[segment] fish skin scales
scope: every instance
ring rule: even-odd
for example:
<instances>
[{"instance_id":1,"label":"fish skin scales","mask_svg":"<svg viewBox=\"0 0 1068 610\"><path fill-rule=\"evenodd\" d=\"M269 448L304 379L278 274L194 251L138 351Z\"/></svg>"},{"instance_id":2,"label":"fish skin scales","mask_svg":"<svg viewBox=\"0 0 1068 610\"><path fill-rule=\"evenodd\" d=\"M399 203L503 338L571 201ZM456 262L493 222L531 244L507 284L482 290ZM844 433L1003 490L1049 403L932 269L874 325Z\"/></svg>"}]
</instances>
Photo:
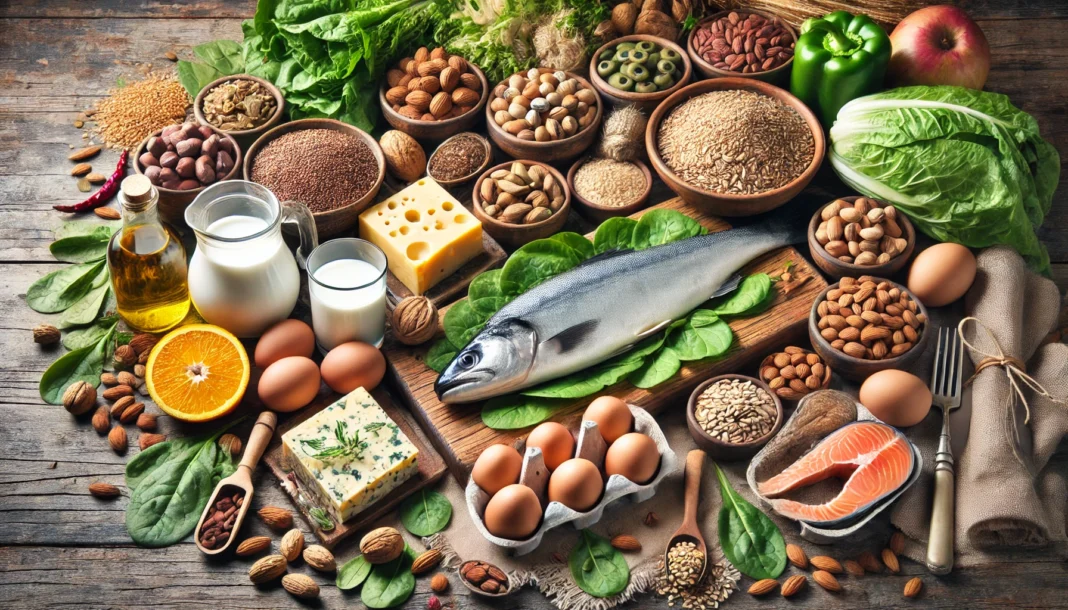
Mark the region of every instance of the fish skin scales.
<instances>
[{"instance_id":1,"label":"fish skin scales","mask_svg":"<svg viewBox=\"0 0 1068 610\"><path fill-rule=\"evenodd\" d=\"M862 422L845 426L823 440L811 451L779 474L757 485L761 495L769 497L807 486L834 476L848 478L836 497L823 504L813 505L786 499L771 499L770 504L780 514L790 518L816 523L826 523L848 518L897 490L908 478L912 470L914 457L910 444L897 430L884 424L873 422Z\"/></svg>"}]
</instances>

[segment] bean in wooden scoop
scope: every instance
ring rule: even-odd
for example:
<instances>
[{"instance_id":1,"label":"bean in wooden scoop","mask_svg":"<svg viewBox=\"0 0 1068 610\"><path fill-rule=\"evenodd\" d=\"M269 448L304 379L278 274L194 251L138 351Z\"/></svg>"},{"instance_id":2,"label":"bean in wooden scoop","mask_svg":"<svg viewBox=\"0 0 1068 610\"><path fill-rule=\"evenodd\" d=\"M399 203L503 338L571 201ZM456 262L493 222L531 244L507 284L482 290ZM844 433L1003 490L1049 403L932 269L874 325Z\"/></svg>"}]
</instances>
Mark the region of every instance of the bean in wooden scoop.
<instances>
[{"instance_id":1,"label":"bean in wooden scoop","mask_svg":"<svg viewBox=\"0 0 1068 610\"><path fill-rule=\"evenodd\" d=\"M216 555L223 552L229 548L241 526L250 506L253 493L251 474L271 439L274 433L277 421L275 413L265 410L259 416L252 430L241 461L235 473L219 481L208 503L194 532L195 543L202 552L209 555Z\"/></svg>"},{"instance_id":2,"label":"bean in wooden scoop","mask_svg":"<svg viewBox=\"0 0 1068 610\"><path fill-rule=\"evenodd\" d=\"M683 520L681 526L669 540L665 553L664 566L671 575L673 565L678 570L687 570L687 575L681 578L675 574L677 581L684 580L678 584L694 585L702 580L707 566L707 552L706 545L697 523L697 511L699 503L701 480L704 460L706 455L704 451L698 449L688 452L685 468L685 504Z\"/></svg>"}]
</instances>

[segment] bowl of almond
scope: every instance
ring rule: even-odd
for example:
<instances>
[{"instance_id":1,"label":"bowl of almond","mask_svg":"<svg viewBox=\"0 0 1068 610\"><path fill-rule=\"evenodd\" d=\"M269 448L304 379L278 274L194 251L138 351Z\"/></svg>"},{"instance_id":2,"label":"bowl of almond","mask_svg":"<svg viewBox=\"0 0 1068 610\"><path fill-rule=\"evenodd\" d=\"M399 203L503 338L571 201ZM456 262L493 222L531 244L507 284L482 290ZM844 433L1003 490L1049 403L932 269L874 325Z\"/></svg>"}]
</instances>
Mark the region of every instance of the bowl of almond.
<instances>
[{"instance_id":1,"label":"bowl of almond","mask_svg":"<svg viewBox=\"0 0 1068 610\"><path fill-rule=\"evenodd\" d=\"M440 141L458 133L469 130L480 117L480 111L486 104L489 94L489 85L483 72L460 56L448 54L444 48L421 47L410 57L402 58L394 67L387 71L386 80L380 91L380 102L385 119L392 127L420 140Z\"/></svg>"},{"instance_id":2,"label":"bowl of almond","mask_svg":"<svg viewBox=\"0 0 1068 610\"><path fill-rule=\"evenodd\" d=\"M861 196L851 196L837 199L823 206L811 219L808 230L808 241L810 253L814 261L824 272L833 277L865 275L891 276L903 268L913 253L916 241L915 230L908 218L893 206L883 201Z\"/></svg>"},{"instance_id":3,"label":"bowl of almond","mask_svg":"<svg viewBox=\"0 0 1068 610\"><path fill-rule=\"evenodd\" d=\"M779 398L796 402L811 392L829 387L831 380L832 370L819 354L791 345L780 352L767 355L760 365L760 377Z\"/></svg>"}]
</instances>

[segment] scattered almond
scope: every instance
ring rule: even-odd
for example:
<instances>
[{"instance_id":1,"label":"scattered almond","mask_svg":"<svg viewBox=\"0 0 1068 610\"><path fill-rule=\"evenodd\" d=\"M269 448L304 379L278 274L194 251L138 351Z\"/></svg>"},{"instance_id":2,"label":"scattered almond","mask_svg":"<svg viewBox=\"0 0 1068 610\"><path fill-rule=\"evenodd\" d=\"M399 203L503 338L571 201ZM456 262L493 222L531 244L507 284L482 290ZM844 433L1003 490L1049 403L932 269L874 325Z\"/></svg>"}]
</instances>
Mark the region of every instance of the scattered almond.
<instances>
[{"instance_id":1,"label":"scattered almond","mask_svg":"<svg viewBox=\"0 0 1068 610\"><path fill-rule=\"evenodd\" d=\"M92 427L100 434L107 434L111 427L110 420L110 416L108 408L104 406L100 406L93 415L92 420Z\"/></svg>"},{"instance_id":2,"label":"scattered almond","mask_svg":"<svg viewBox=\"0 0 1068 610\"><path fill-rule=\"evenodd\" d=\"M132 373L128 371L121 371L116 375L119 385L126 385L132 388L139 386L139 379Z\"/></svg>"},{"instance_id":3,"label":"scattered almond","mask_svg":"<svg viewBox=\"0 0 1068 610\"><path fill-rule=\"evenodd\" d=\"M846 560L843 564L845 571L849 574L853 576L863 576L865 572L864 568L856 561L850 560Z\"/></svg>"},{"instance_id":4,"label":"scattered almond","mask_svg":"<svg viewBox=\"0 0 1068 610\"><path fill-rule=\"evenodd\" d=\"M807 578L803 575L795 575L788 578L783 584L781 590L782 597L791 597L800 591L805 585Z\"/></svg>"},{"instance_id":5,"label":"scattered almond","mask_svg":"<svg viewBox=\"0 0 1068 610\"><path fill-rule=\"evenodd\" d=\"M432 578L430 584L431 590L437 593L443 593L449 588L449 581L446 575L442 573L437 573Z\"/></svg>"},{"instance_id":6,"label":"scattered almond","mask_svg":"<svg viewBox=\"0 0 1068 610\"><path fill-rule=\"evenodd\" d=\"M106 176L102 174L93 172L86 175L85 179L92 184L101 184L107 180Z\"/></svg>"},{"instance_id":7,"label":"scattered almond","mask_svg":"<svg viewBox=\"0 0 1068 610\"><path fill-rule=\"evenodd\" d=\"M282 577L282 586L291 594L299 598L306 599L313 599L318 597L320 592L319 587L311 577L303 574L288 574Z\"/></svg>"},{"instance_id":8,"label":"scattered almond","mask_svg":"<svg viewBox=\"0 0 1068 610\"><path fill-rule=\"evenodd\" d=\"M617 549L626 552L640 552L642 548L641 544L635 537L628 535L618 535L611 539L611 545Z\"/></svg>"},{"instance_id":9,"label":"scattered almond","mask_svg":"<svg viewBox=\"0 0 1068 610\"><path fill-rule=\"evenodd\" d=\"M139 435L139 446L142 452L143 451L154 445L166 440L166 436L162 434L144 432Z\"/></svg>"},{"instance_id":10,"label":"scattered almond","mask_svg":"<svg viewBox=\"0 0 1068 610\"><path fill-rule=\"evenodd\" d=\"M154 335L147 333L137 333L130 341L129 346L139 355L143 353L148 352L157 344L159 339Z\"/></svg>"},{"instance_id":11,"label":"scattered almond","mask_svg":"<svg viewBox=\"0 0 1068 610\"><path fill-rule=\"evenodd\" d=\"M111 416L116 419L120 419L127 408L131 407L135 403L136 399L131 396L122 396L115 401L111 407L110 412Z\"/></svg>"},{"instance_id":12,"label":"scattered almond","mask_svg":"<svg viewBox=\"0 0 1068 610\"><path fill-rule=\"evenodd\" d=\"M840 563L836 560L827 556L813 556L810 561L812 566L819 570L822 570L834 574L842 573L843 569Z\"/></svg>"},{"instance_id":13,"label":"scattered almond","mask_svg":"<svg viewBox=\"0 0 1068 610\"><path fill-rule=\"evenodd\" d=\"M138 355L131 346L127 344L128 345L119 345L115 350L113 360L115 365L119 367L128 368L137 363Z\"/></svg>"},{"instance_id":14,"label":"scattered almond","mask_svg":"<svg viewBox=\"0 0 1068 610\"><path fill-rule=\"evenodd\" d=\"M441 551L434 549L430 549L419 555L413 562L411 568L411 573L415 575L419 575L429 571L434 568L442 561L443 557Z\"/></svg>"},{"instance_id":15,"label":"scattered almond","mask_svg":"<svg viewBox=\"0 0 1068 610\"><path fill-rule=\"evenodd\" d=\"M290 529L282 538L279 545L279 552L285 558L287 562L294 562L301 554L304 548L304 537L302 532L298 529Z\"/></svg>"},{"instance_id":16,"label":"scattered almond","mask_svg":"<svg viewBox=\"0 0 1068 610\"><path fill-rule=\"evenodd\" d=\"M173 51L167 51L164 55L167 59L173 62L177 61L179 59L178 58L177 54Z\"/></svg>"},{"instance_id":17,"label":"scattered almond","mask_svg":"<svg viewBox=\"0 0 1068 610\"><path fill-rule=\"evenodd\" d=\"M800 546L793 544L786 544L786 552L789 562L799 569L807 569L809 566L809 561L805 552Z\"/></svg>"},{"instance_id":18,"label":"scattered almond","mask_svg":"<svg viewBox=\"0 0 1068 610\"><path fill-rule=\"evenodd\" d=\"M88 180L82 178L77 181L77 187L80 192L87 193L91 191L92 187Z\"/></svg>"},{"instance_id":19,"label":"scattered almond","mask_svg":"<svg viewBox=\"0 0 1068 610\"><path fill-rule=\"evenodd\" d=\"M321 572L332 572L336 570L336 561L334 556L329 550L322 546L318 545L310 545L303 551L303 557L310 567Z\"/></svg>"},{"instance_id":20,"label":"scattered almond","mask_svg":"<svg viewBox=\"0 0 1068 610\"><path fill-rule=\"evenodd\" d=\"M828 572L823 570L817 570L813 572L813 580L819 585L826 590L834 592L841 591L841 587L835 576Z\"/></svg>"},{"instance_id":21,"label":"scattered almond","mask_svg":"<svg viewBox=\"0 0 1068 610\"><path fill-rule=\"evenodd\" d=\"M903 553L905 544L905 538L902 532L896 530L892 535L889 542L889 547L895 554L899 555Z\"/></svg>"},{"instance_id":22,"label":"scattered almond","mask_svg":"<svg viewBox=\"0 0 1068 610\"><path fill-rule=\"evenodd\" d=\"M866 572L877 573L882 570L882 566L877 558L870 551L865 551L857 559L858 563L863 567Z\"/></svg>"},{"instance_id":23,"label":"scattered almond","mask_svg":"<svg viewBox=\"0 0 1068 610\"><path fill-rule=\"evenodd\" d=\"M142 413L137 417L136 425L140 430L147 431L155 430L157 427L157 416L149 413Z\"/></svg>"},{"instance_id":24,"label":"scattered almond","mask_svg":"<svg viewBox=\"0 0 1068 610\"><path fill-rule=\"evenodd\" d=\"M110 372L102 373L100 378L102 384L109 387L112 386L117 385L118 381L116 375Z\"/></svg>"},{"instance_id":25,"label":"scattered almond","mask_svg":"<svg viewBox=\"0 0 1068 610\"><path fill-rule=\"evenodd\" d=\"M102 397L106 400L111 401L115 401L122 397L133 396L133 391L131 387L126 385L117 385L107 389L102 393Z\"/></svg>"},{"instance_id":26,"label":"scattered almond","mask_svg":"<svg viewBox=\"0 0 1068 610\"><path fill-rule=\"evenodd\" d=\"M779 583L773 579L762 579L753 583L748 590L749 595L758 596L764 595L773 591L778 587Z\"/></svg>"},{"instance_id":27,"label":"scattered almond","mask_svg":"<svg viewBox=\"0 0 1068 610\"><path fill-rule=\"evenodd\" d=\"M101 151L101 146L95 145L80 149L72 153L68 157L69 160L78 162L86 160L93 157Z\"/></svg>"},{"instance_id":28,"label":"scattered almond","mask_svg":"<svg viewBox=\"0 0 1068 610\"><path fill-rule=\"evenodd\" d=\"M108 499L117 497L121 495L119 488L111 484L103 482L95 482L90 484L88 488L91 495L99 498Z\"/></svg>"},{"instance_id":29,"label":"scattered almond","mask_svg":"<svg viewBox=\"0 0 1068 610\"><path fill-rule=\"evenodd\" d=\"M117 426L112 428L108 435L109 446L117 453L121 454L125 453L127 449L127 436L125 430L121 427Z\"/></svg>"},{"instance_id":30,"label":"scattered almond","mask_svg":"<svg viewBox=\"0 0 1068 610\"><path fill-rule=\"evenodd\" d=\"M145 407L144 403L138 402L127 407L122 413L120 419L121 424L133 424L144 411Z\"/></svg>"},{"instance_id":31,"label":"scattered almond","mask_svg":"<svg viewBox=\"0 0 1068 610\"><path fill-rule=\"evenodd\" d=\"M271 540L268 536L255 536L242 541L238 546L235 552L237 556L244 557L254 555L270 548Z\"/></svg>"},{"instance_id":32,"label":"scattered almond","mask_svg":"<svg viewBox=\"0 0 1068 610\"><path fill-rule=\"evenodd\" d=\"M143 379L147 373L147 369L145 365L139 363L134 365L133 370L134 375L139 379Z\"/></svg>"},{"instance_id":33,"label":"scattered almond","mask_svg":"<svg viewBox=\"0 0 1068 610\"><path fill-rule=\"evenodd\" d=\"M900 569L900 565L897 556L891 549L887 548L882 551L881 555L882 561L890 572L895 573L899 573Z\"/></svg>"},{"instance_id":34,"label":"scattered almond","mask_svg":"<svg viewBox=\"0 0 1068 610\"><path fill-rule=\"evenodd\" d=\"M904 596L908 598L915 598L919 596L923 587L923 580L919 577L914 577L907 582L904 588Z\"/></svg>"},{"instance_id":35,"label":"scattered almond","mask_svg":"<svg viewBox=\"0 0 1068 610\"><path fill-rule=\"evenodd\" d=\"M250 568L248 574L251 581L256 584L265 583L276 579L286 572L287 564L285 558L281 555L269 555L255 562Z\"/></svg>"},{"instance_id":36,"label":"scattered almond","mask_svg":"<svg viewBox=\"0 0 1068 610\"><path fill-rule=\"evenodd\" d=\"M259 509L258 514L265 524L274 529L279 530L287 529L291 527L293 522L293 515L289 510L282 508L271 506L267 506Z\"/></svg>"}]
</instances>

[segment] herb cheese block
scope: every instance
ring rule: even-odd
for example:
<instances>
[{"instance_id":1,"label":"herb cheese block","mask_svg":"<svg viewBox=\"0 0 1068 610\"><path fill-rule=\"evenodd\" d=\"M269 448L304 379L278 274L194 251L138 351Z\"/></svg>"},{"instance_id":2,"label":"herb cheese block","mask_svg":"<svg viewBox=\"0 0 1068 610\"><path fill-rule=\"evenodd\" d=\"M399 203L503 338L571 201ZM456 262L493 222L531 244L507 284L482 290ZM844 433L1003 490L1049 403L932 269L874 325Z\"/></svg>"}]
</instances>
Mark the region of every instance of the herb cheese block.
<instances>
[{"instance_id":1,"label":"herb cheese block","mask_svg":"<svg viewBox=\"0 0 1068 610\"><path fill-rule=\"evenodd\" d=\"M298 477L304 491L312 495L318 504L340 522L346 521L388 494L417 473L418 450L364 388L359 388L282 435L283 466Z\"/></svg>"},{"instance_id":2,"label":"herb cheese block","mask_svg":"<svg viewBox=\"0 0 1068 610\"><path fill-rule=\"evenodd\" d=\"M423 178L387 199L364 211L359 218L359 236L383 249L387 257L389 270L414 294L421 295L483 251L482 223L432 178Z\"/></svg>"}]
</instances>

